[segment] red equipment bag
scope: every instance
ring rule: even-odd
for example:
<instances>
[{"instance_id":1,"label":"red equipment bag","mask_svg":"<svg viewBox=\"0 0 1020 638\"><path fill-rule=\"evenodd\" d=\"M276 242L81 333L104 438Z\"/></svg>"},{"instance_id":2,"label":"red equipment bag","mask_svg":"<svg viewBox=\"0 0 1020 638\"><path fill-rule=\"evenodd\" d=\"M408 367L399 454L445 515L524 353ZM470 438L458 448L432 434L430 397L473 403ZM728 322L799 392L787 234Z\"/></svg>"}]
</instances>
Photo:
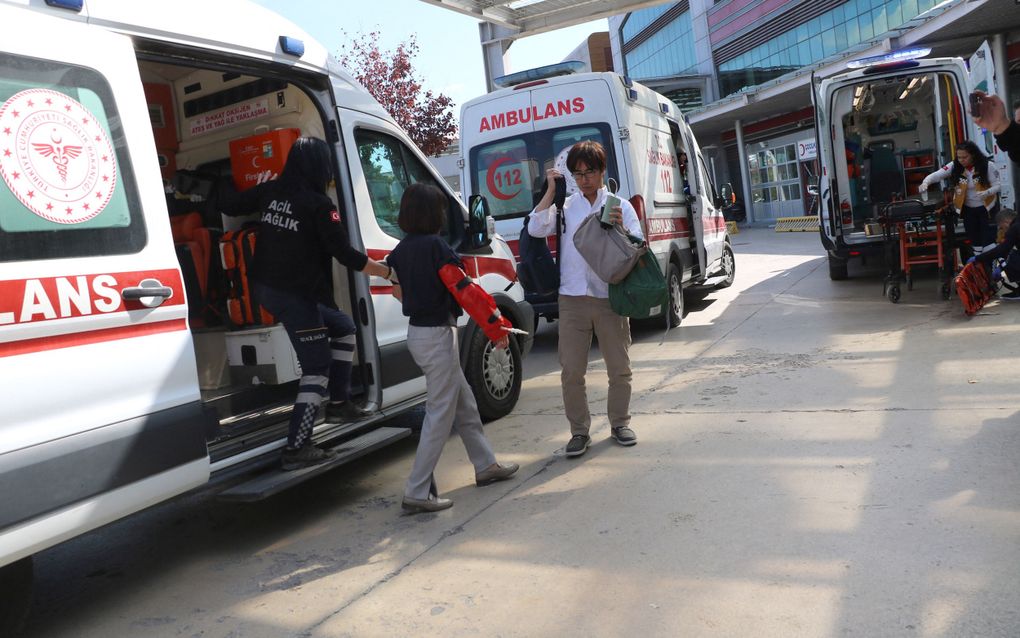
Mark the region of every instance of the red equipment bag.
<instances>
[{"instance_id":1,"label":"red equipment bag","mask_svg":"<svg viewBox=\"0 0 1020 638\"><path fill-rule=\"evenodd\" d=\"M274 318L256 301L254 291L250 284L248 270L253 261L257 230L257 226L223 233L220 244L223 266L227 282L227 302L228 316L231 323L238 327L257 325L273 325Z\"/></svg>"},{"instance_id":2,"label":"red equipment bag","mask_svg":"<svg viewBox=\"0 0 1020 638\"><path fill-rule=\"evenodd\" d=\"M966 265L956 277L955 282L957 293L963 304L965 315L972 316L977 313L994 294L994 290L987 267L981 262L974 261Z\"/></svg>"},{"instance_id":3,"label":"red equipment bag","mask_svg":"<svg viewBox=\"0 0 1020 638\"><path fill-rule=\"evenodd\" d=\"M509 334L508 330L512 328L512 324L500 313L494 300L484 289L479 286L458 266L452 264L448 264L441 267L439 271L440 278L457 302L480 327L491 341L496 342Z\"/></svg>"}]
</instances>

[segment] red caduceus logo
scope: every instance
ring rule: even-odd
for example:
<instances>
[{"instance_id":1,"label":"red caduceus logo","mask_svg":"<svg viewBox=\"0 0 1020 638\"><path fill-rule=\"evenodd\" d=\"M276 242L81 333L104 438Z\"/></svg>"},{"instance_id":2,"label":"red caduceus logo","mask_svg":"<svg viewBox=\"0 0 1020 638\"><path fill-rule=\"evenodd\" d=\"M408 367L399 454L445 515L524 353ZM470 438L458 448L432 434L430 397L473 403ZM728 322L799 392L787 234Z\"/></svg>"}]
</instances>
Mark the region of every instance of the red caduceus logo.
<instances>
[{"instance_id":1,"label":"red caduceus logo","mask_svg":"<svg viewBox=\"0 0 1020 638\"><path fill-rule=\"evenodd\" d=\"M510 200L519 194L522 188L521 172L520 168L517 168L500 171L500 168L505 164L513 160L509 157L501 157L491 163L488 169L486 177L486 183L488 191L495 197L501 200ZM512 193L506 193L501 189L512 188L518 186Z\"/></svg>"},{"instance_id":2,"label":"red caduceus logo","mask_svg":"<svg viewBox=\"0 0 1020 638\"><path fill-rule=\"evenodd\" d=\"M116 189L117 171L113 146L106 131L91 111L68 95L49 89L28 89L13 95L0 106L0 174L9 189L27 209L41 218L60 224L77 224L93 218L105 209Z\"/></svg>"}]
</instances>

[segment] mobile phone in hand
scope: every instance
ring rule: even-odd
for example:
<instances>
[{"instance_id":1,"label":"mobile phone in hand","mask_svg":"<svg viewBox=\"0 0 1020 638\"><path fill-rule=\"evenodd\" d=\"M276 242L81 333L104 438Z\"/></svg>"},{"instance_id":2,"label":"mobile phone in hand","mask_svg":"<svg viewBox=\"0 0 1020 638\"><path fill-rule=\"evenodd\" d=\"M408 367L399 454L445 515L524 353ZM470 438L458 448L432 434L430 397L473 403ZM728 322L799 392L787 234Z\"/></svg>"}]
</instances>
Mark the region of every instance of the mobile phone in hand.
<instances>
[{"instance_id":1,"label":"mobile phone in hand","mask_svg":"<svg viewBox=\"0 0 1020 638\"><path fill-rule=\"evenodd\" d=\"M981 117L980 109L981 101L981 96L974 92L969 94L969 100L970 112L972 117Z\"/></svg>"},{"instance_id":2,"label":"mobile phone in hand","mask_svg":"<svg viewBox=\"0 0 1020 638\"><path fill-rule=\"evenodd\" d=\"M607 227L612 224L610 217L611 212L617 207L621 206L621 199L611 194L607 194L606 201L603 207L600 219L600 222Z\"/></svg>"}]
</instances>

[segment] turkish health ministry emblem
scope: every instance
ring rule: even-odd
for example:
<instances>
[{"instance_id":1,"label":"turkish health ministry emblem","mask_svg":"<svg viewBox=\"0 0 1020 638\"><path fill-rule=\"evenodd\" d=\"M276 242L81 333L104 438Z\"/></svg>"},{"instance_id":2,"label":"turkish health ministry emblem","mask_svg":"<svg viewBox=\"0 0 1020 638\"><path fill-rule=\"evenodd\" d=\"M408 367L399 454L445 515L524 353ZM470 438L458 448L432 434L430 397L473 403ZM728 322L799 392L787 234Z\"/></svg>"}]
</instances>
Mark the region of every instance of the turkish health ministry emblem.
<instances>
[{"instance_id":1,"label":"turkish health ministry emblem","mask_svg":"<svg viewBox=\"0 0 1020 638\"><path fill-rule=\"evenodd\" d=\"M109 202L116 186L116 163L112 144L105 130L94 115L82 104L62 93L48 89L28 89L15 94L0 107L0 174L11 192L33 213L47 220L62 224L77 224L91 219L100 213Z\"/></svg>"}]
</instances>

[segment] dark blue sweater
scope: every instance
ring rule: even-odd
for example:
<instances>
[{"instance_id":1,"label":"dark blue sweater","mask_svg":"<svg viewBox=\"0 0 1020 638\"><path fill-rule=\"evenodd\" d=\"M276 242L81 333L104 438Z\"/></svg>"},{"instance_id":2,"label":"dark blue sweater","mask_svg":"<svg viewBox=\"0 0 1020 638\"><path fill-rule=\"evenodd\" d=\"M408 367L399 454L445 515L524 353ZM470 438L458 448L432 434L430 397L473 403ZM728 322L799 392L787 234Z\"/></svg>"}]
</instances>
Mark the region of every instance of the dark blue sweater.
<instances>
[{"instance_id":1,"label":"dark blue sweater","mask_svg":"<svg viewBox=\"0 0 1020 638\"><path fill-rule=\"evenodd\" d=\"M410 325L425 327L452 325L463 312L439 277L438 271L444 265L453 264L463 268L462 262L446 242L438 235L410 234L403 238L387 257L387 262L395 271L401 286L403 315L408 316Z\"/></svg>"}]
</instances>

